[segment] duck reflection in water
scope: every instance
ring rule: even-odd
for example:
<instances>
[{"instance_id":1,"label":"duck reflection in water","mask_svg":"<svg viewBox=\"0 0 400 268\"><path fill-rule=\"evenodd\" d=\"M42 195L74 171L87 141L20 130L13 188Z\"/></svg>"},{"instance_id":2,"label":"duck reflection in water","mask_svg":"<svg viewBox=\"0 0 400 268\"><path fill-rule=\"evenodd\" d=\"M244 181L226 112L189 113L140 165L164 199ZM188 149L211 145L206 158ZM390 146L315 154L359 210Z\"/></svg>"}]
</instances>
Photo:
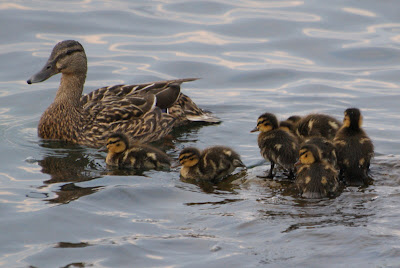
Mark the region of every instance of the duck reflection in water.
<instances>
[{"instance_id":1,"label":"duck reflection in water","mask_svg":"<svg viewBox=\"0 0 400 268\"><path fill-rule=\"evenodd\" d=\"M95 192L101 187L80 187L75 185L74 183L88 181L102 177L103 168L92 156L88 155L86 150L80 146L68 144L58 141L43 141L40 145L42 148L51 148L51 154L46 155L43 159L38 161L38 164L42 167L41 172L50 175L50 179L45 181L44 184L48 185L56 183L67 183L62 185L59 190L55 192L58 196L55 198L45 200L51 203L68 203L81 197Z\"/></svg>"}]
</instances>

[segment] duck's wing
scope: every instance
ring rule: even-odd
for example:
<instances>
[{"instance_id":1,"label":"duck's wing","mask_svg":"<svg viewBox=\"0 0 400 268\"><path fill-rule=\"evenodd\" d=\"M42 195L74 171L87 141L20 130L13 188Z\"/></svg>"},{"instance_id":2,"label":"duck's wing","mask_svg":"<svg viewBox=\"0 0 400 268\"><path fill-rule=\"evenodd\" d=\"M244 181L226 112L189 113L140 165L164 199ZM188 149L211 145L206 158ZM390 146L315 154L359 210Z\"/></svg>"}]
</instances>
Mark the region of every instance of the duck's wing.
<instances>
[{"instance_id":1,"label":"duck's wing","mask_svg":"<svg viewBox=\"0 0 400 268\"><path fill-rule=\"evenodd\" d=\"M180 85L184 82L188 82L193 81L198 79L196 78L186 78L184 79L178 79L172 80L160 81L149 83L134 85L117 85L105 87L100 88L82 96L80 101L82 106L89 105L94 102L95 103L111 96L113 96L121 98L125 98L129 96L145 95L149 93L156 95L158 100L157 106L164 110L164 106L169 106L167 108L175 103L176 99L179 97L180 89Z\"/></svg>"},{"instance_id":2,"label":"duck's wing","mask_svg":"<svg viewBox=\"0 0 400 268\"><path fill-rule=\"evenodd\" d=\"M117 122L112 123L108 128L113 132L119 132L126 133L132 141L136 142L145 143L155 141L167 135L171 131L175 124L176 120L174 117L162 112L160 108L154 107L152 110L146 113L142 116L124 124Z\"/></svg>"},{"instance_id":3,"label":"duck's wing","mask_svg":"<svg viewBox=\"0 0 400 268\"><path fill-rule=\"evenodd\" d=\"M94 121L103 121L107 123L111 123L117 121L126 120L130 120L138 118L142 116L147 113L153 109L156 103L156 96L152 94L148 94L143 96L126 96L122 98L115 96L110 95L97 100L96 102L88 102L83 106L83 110L92 117Z\"/></svg>"},{"instance_id":4,"label":"duck's wing","mask_svg":"<svg viewBox=\"0 0 400 268\"><path fill-rule=\"evenodd\" d=\"M178 120L177 125L183 125L192 122L220 123L222 121L216 117L210 112L204 110L200 108L192 101L190 97L182 93L181 93L178 99L172 107L168 108L168 113L177 118Z\"/></svg>"}]
</instances>

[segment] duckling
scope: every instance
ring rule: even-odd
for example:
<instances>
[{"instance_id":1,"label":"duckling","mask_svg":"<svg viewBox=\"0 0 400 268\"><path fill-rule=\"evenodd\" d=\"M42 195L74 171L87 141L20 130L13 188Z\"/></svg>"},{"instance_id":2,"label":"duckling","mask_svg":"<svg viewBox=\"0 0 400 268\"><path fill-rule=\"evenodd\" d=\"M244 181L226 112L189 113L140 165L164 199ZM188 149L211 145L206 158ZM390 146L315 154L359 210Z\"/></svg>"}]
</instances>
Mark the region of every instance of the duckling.
<instances>
[{"instance_id":1,"label":"duckling","mask_svg":"<svg viewBox=\"0 0 400 268\"><path fill-rule=\"evenodd\" d=\"M128 137L124 134L120 133L114 133L108 137L106 145L108 152L106 159L107 165L114 166L137 169L138 170L161 169L165 169L170 167L170 158L163 152L152 146L143 144L136 144L130 145Z\"/></svg>"},{"instance_id":2,"label":"duckling","mask_svg":"<svg viewBox=\"0 0 400 268\"><path fill-rule=\"evenodd\" d=\"M297 137L279 128L278 121L275 115L270 113L264 113L258 118L257 125L251 132L261 131L261 132L258 136L258 144L262 156L272 164L267 178L274 178L273 170L276 164L281 165L284 169L289 170L289 179L294 177L293 171L295 162L297 161L298 143Z\"/></svg>"},{"instance_id":3,"label":"duckling","mask_svg":"<svg viewBox=\"0 0 400 268\"><path fill-rule=\"evenodd\" d=\"M336 168L337 164L337 160L335 147L333 143L329 140L325 138L321 137L310 137L312 138L308 138L301 144L304 145L310 145L310 144L314 145L320 150L321 156L321 160L323 160L327 162Z\"/></svg>"},{"instance_id":4,"label":"duckling","mask_svg":"<svg viewBox=\"0 0 400 268\"><path fill-rule=\"evenodd\" d=\"M338 163L340 170L340 175L344 177L346 184L353 186L358 186L367 184L369 179L367 175L367 172L369 168L371 159L374 154L374 146L371 140L362 128L362 116L360 110L357 108L350 108L345 110L344 115L343 125L336 135L333 141L336 148Z\"/></svg>"},{"instance_id":5,"label":"duckling","mask_svg":"<svg viewBox=\"0 0 400 268\"><path fill-rule=\"evenodd\" d=\"M297 123L296 133L302 140L308 137L317 136L321 136L327 139L331 140L334 138L337 131L341 126L340 122L334 118L328 115L322 114L310 114L300 119Z\"/></svg>"},{"instance_id":6,"label":"duckling","mask_svg":"<svg viewBox=\"0 0 400 268\"><path fill-rule=\"evenodd\" d=\"M301 165L297 172L297 178L296 176L295 184L302 194L302 197L309 198L320 198L327 197L334 194L335 196L339 191L340 187L338 179L338 174L337 170L333 168L333 166L321 159L321 155L319 149L314 144L307 144L302 146L299 152L299 162L295 165Z\"/></svg>"},{"instance_id":7,"label":"duckling","mask_svg":"<svg viewBox=\"0 0 400 268\"><path fill-rule=\"evenodd\" d=\"M293 115L289 117L285 120L291 122L293 124L297 124L302 118L303 117L297 115Z\"/></svg>"},{"instance_id":8,"label":"duckling","mask_svg":"<svg viewBox=\"0 0 400 268\"><path fill-rule=\"evenodd\" d=\"M83 46L78 42L71 39L57 43L43 69L29 79L28 84L43 82L55 74L62 73L61 81L54 101L46 110L39 121L38 130L39 137L45 139L54 139L94 147L101 147L111 133L118 132L126 133L135 140L143 143L157 140L168 134L171 130L181 119L187 121L192 119L218 122L218 119L198 108L190 98L180 92L180 85L185 82L193 81L198 78L191 78L163 81L138 85L119 85L100 88L82 97L82 94L87 72L87 59ZM173 106L173 114L167 111ZM186 105L187 100L191 103Z\"/></svg>"},{"instance_id":9,"label":"duckling","mask_svg":"<svg viewBox=\"0 0 400 268\"><path fill-rule=\"evenodd\" d=\"M239 154L230 148L223 146L214 146L206 149L201 152L197 148L191 147L187 147L180 152L179 158L179 162L182 167L180 171L181 176L185 179L187 179L217 181L229 175L238 167L246 167L241 160Z\"/></svg>"}]
</instances>

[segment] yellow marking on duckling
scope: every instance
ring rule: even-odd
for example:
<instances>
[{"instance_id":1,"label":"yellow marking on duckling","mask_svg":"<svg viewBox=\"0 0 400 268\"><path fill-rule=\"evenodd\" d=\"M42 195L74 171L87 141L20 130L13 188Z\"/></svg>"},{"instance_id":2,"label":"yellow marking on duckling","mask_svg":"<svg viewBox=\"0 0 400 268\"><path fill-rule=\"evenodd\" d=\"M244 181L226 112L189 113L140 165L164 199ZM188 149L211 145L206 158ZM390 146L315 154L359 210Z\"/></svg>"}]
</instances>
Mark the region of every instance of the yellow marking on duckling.
<instances>
[{"instance_id":1,"label":"yellow marking on duckling","mask_svg":"<svg viewBox=\"0 0 400 268\"><path fill-rule=\"evenodd\" d=\"M283 144L276 144L274 147L279 151L281 149L282 145Z\"/></svg>"},{"instance_id":2,"label":"yellow marking on duckling","mask_svg":"<svg viewBox=\"0 0 400 268\"><path fill-rule=\"evenodd\" d=\"M368 138L361 138L359 141L360 144L365 144L363 143L368 142L371 140Z\"/></svg>"},{"instance_id":3,"label":"yellow marking on duckling","mask_svg":"<svg viewBox=\"0 0 400 268\"><path fill-rule=\"evenodd\" d=\"M297 147L297 146L295 142L292 142L292 147L295 151Z\"/></svg>"},{"instance_id":4,"label":"yellow marking on duckling","mask_svg":"<svg viewBox=\"0 0 400 268\"><path fill-rule=\"evenodd\" d=\"M346 114L343 121L343 127L349 127L350 125L350 121L351 123L350 118L347 114Z\"/></svg>"},{"instance_id":5,"label":"yellow marking on duckling","mask_svg":"<svg viewBox=\"0 0 400 268\"><path fill-rule=\"evenodd\" d=\"M131 165L133 166L136 162L136 158L132 157L129 159Z\"/></svg>"},{"instance_id":6,"label":"yellow marking on duckling","mask_svg":"<svg viewBox=\"0 0 400 268\"><path fill-rule=\"evenodd\" d=\"M226 150L228 149L224 150L223 149L223 153L228 156L231 156L232 155L232 151L230 150Z\"/></svg>"},{"instance_id":7,"label":"yellow marking on duckling","mask_svg":"<svg viewBox=\"0 0 400 268\"><path fill-rule=\"evenodd\" d=\"M324 176L322 176L321 182L323 185L327 184L327 178Z\"/></svg>"},{"instance_id":8,"label":"yellow marking on duckling","mask_svg":"<svg viewBox=\"0 0 400 268\"><path fill-rule=\"evenodd\" d=\"M335 140L334 143L335 145L346 146L347 142L346 144L346 141L342 140Z\"/></svg>"},{"instance_id":9,"label":"yellow marking on duckling","mask_svg":"<svg viewBox=\"0 0 400 268\"><path fill-rule=\"evenodd\" d=\"M363 159L362 157L359 161L359 165L362 166L364 165L365 161L364 157Z\"/></svg>"},{"instance_id":10,"label":"yellow marking on duckling","mask_svg":"<svg viewBox=\"0 0 400 268\"><path fill-rule=\"evenodd\" d=\"M305 183L307 184L311 181L311 177L309 176L308 175L305 179Z\"/></svg>"},{"instance_id":11,"label":"yellow marking on duckling","mask_svg":"<svg viewBox=\"0 0 400 268\"><path fill-rule=\"evenodd\" d=\"M337 128L338 130L339 126L336 122L332 121L328 121L328 123L332 128L336 130Z\"/></svg>"},{"instance_id":12,"label":"yellow marking on duckling","mask_svg":"<svg viewBox=\"0 0 400 268\"><path fill-rule=\"evenodd\" d=\"M308 124L309 131L310 130L313 128L313 123L314 125L315 120L311 119Z\"/></svg>"},{"instance_id":13,"label":"yellow marking on duckling","mask_svg":"<svg viewBox=\"0 0 400 268\"><path fill-rule=\"evenodd\" d=\"M343 162L348 168L350 166L350 162L349 159L345 159Z\"/></svg>"},{"instance_id":14,"label":"yellow marking on duckling","mask_svg":"<svg viewBox=\"0 0 400 268\"><path fill-rule=\"evenodd\" d=\"M156 155L155 153L148 153L146 154L147 156L148 157L155 161L157 160Z\"/></svg>"},{"instance_id":15,"label":"yellow marking on duckling","mask_svg":"<svg viewBox=\"0 0 400 268\"><path fill-rule=\"evenodd\" d=\"M280 130L281 129L286 132L289 132L290 134L290 129L288 127L284 126L280 126Z\"/></svg>"}]
</instances>

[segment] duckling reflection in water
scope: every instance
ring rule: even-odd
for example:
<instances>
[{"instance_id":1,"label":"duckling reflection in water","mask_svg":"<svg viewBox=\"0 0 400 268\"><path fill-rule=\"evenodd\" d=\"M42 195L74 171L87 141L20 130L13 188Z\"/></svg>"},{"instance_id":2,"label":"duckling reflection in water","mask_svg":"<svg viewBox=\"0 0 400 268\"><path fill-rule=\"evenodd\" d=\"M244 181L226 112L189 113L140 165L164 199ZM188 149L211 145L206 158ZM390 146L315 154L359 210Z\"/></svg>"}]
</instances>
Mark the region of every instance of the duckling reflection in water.
<instances>
[{"instance_id":1,"label":"duckling reflection in water","mask_svg":"<svg viewBox=\"0 0 400 268\"><path fill-rule=\"evenodd\" d=\"M191 147L186 148L181 151L179 157L179 162L182 167L180 171L182 178L187 179L204 180L217 181L229 175L238 167L246 167L241 160L239 154L230 148L223 146L214 146L206 149L201 152L197 148Z\"/></svg>"},{"instance_id":2,"label":"duckling reflection in water","mask_svg":"<svg viewBox=\"0 0 400 268\"><path fill-rule=\"evenodd\" d=\"M294 165L297 161L298 143L297 137L296 137L290 133L279 128L278 120L274 114L268 113L264 113L258 118L257 125L251 132L260 131L261 132L258 136L258 144L262 156L271 163L271 168L267 178L274 178L273 170L276 164L277 164L289 171L289 179L294 177L293 169L294 171Z\"/></svg>"},{"instance_id":3,"label":"duckling reflection in water","mask_svg":"<svg viewBox=\"0 0 400 268\"><path fill-rule=\"evenodd\" d=\"M367 175L367 172L369 168L371 159L374 154L374 147L371 140L362 128L362 116L360 110L356 108L349 108L344 113L344 119L342 128L339 130L334 139L334 144L336 148L341 177L342 175L347 185L358 186L368 184L369 179Z\"/></svg>"},{"instance_id":4,"label":"duckling reflection in water","mask_svg":"<svg viewBox=\"0 0 400 268\"><path fill-rule=\"evenodd\" d=\"M114 166L137 169L138 170L161 169L166 169L170 167L170 158L163 152L149 145L141 144L134 144L130 146L128 137L121 133L114 133L108 137L106 146L108 151L107 155L106 160L107 165Z\"/></svg>"},{"instance_id":5,"label":"duckling reflection in water","mask_svg":"<svg viewBox=\"0 0 400 268\"><path fill-rule=\"evenodd\" d=\"M321 160L321 154L318 148L312 144L308 144L302 146L299 152L299 161L296 165L301 165L297 172L295 183L297 187L301 192L303 197L310 198L320 198L327 197L331 195L337 195L339 191L338 173L332 165L326 162Z\"/></svg>"}]
</instances>

